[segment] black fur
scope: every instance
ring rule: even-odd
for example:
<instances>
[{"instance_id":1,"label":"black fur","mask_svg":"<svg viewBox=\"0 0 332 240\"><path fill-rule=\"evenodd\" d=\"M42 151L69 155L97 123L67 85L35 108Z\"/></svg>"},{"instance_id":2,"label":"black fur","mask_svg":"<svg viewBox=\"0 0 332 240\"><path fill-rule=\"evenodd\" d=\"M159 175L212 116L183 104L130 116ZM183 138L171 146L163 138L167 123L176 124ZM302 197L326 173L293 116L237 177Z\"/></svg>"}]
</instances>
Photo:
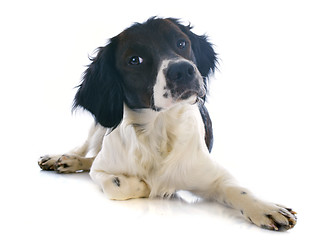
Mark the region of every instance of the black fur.
<instances>
[{"instance_id":1,"label":"black fur","mask_svg":"<svg viewBox=\"0 0 332 240\"><path fill-rule=\"evenodd\" d=\"M114 55L116 47L116 38L112 38L107 46L99 48L97 56L91 60L92 62L84 73L82 83L78 86L79 88L75 96L73 108L82 107L91 112L94 116L96 121L103 126L111 128L116 128L123 118L123 90L121 84L121 78L115 66L115 57Z\"/></svg>"},{"instance_id":2,"label":"black fur","mask_svg":"<svg viewBox=\"0 0 332 240\"><path fill-rule=\"evenodd\" d=\"M139 86L135 85L140 79L128 80L126 67L121 67L126 60L120 58L125 55L118 48L120 41L128 41L121 46L131 47L131 44L140 39L145 39L146 32L151 33L157 33L164 26L174 25L178 32L184 33L191 41L191 53L188 59L194 61L204 80L205 88L207 88L207 80L210 73L213 73L216 67L217 58L212 46L205 35L200 36L195 34L191 31L192 27L183 25L176 19L171 18L167 19L150 18L148 21L142 24L137 23L117 36L112 38L106 46L98 49L98 53L83 75L83 80L79 86L74 100L73 109L81 107L91 112L98 123L105 127L114 129L121 123L123 116L123 104L125 103L132 108L154 108L153 102L151 102L151 90L155 80L159 58L156 56L159 50L154 52L149 53L145 52L153 57L147 68L147 73L137 72L138 67L133 75L137 78L144 75L144 86ZM212 147L212 124L205 106L201 105L200 110L204 122L207 135L205 140L210 151ZM174 36L166 36L163 31L156 39L150 39L154 44L160 42L160 40L168 41ZM130 31L131 35L136 34L137 38L130 41L123 37L125 33ZM159 47L163 51L169 47L164 45ZM201 98L205 101L205 95ZM138 95L135 97L136 91Z\"/></svg>"},{"instance_id":3,"label":"black fur","mask_svg":"<svg viewBox=\"0 0 332 240\"><path fill-rule=\"evenodd\" d=\"M209 151L210 152L211 152L213 145L213 133L212 122L209 115L208 111L204 104L204 102L199 102L198 104L201 116L203 120L205 128L205 142Z\"/></svg>"},{"instance_id":4,"label":"black fur","mask_svg":"<svg viewBox=\"0 0 332 240\"><path fill-rule=\"evenodd\" d=\"M205 35L197 35L191 31L192 27L189 25L187 26L181 25L178 19L171 19L173 18L169 19L172 20L190 39L196 62L195 62L197 67L199 70L204 80L204 82L206 89L206 93L207 91L207 79L209 75L209 74L214 73L216 67L217 62L218 64L217 55L213 49L213 45L208 41L208 37ZM205 96L204 99L205 101Z\"/></svg>"}]
</instances>

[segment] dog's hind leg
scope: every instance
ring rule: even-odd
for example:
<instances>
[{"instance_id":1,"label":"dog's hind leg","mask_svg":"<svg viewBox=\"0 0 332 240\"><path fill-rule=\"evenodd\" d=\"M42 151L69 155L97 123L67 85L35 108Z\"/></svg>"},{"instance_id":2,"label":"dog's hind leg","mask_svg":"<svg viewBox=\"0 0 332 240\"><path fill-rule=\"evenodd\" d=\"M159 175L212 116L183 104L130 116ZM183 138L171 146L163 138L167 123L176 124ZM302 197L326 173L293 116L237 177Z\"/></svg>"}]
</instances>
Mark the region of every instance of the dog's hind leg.
<instances>
[{"instance_id":1,"label":"dog's hind leg","mask_svg":"<svg viewBox=\"0 0 332 240\"><path fill-rule=\"evenodd\" d=\"M106 132L106 128L104 128L100 125L93 124L89 132L88 137L84 143L84 144L64 154L56 155L45 155L39 158L38 163L41 169L46 170L52 170L56 171L60 173L68 173L80 171L89 171L93 161L94 161L95 157L99 152L101 148L102 144L103 138ZM92 157L86 157L87 153L92 153Z\"/></svg>"}]
</instances>

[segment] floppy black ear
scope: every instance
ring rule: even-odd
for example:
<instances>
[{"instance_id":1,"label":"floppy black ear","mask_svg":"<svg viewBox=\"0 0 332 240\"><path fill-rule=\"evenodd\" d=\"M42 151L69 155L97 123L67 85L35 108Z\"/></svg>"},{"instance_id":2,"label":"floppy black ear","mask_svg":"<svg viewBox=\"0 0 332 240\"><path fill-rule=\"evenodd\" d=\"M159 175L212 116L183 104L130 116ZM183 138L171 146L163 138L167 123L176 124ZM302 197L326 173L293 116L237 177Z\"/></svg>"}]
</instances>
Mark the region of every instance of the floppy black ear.
<instances>
[{"instance_id":1,"label":"floppy black ear","mask_svg":"<svg viewBox=\"0 0 332 240\"><path fill-rule=\"evenodd\" d=\"M202 36L197 35L190 31L189 31L188 35L191 41L192 45L192 49L194 53L196 59L196 63L198 68L200 72L203 77L208 77L209 73L214 73L216 66L217 62L217 55L214 50L211 43L207 40L207 36L205 35L200 35Z\"/></svg>"},{"instance_id":2,"label":"floppy black ear","mask_svg":"<svg viewBox=\"0 0 332 240\"><path fill-rule=\"evenodd\" d=\"M204 78L208 77L209 74L214 72L216 65L218 61L217 59L217 55L214 50L212 45L208 40L206 35L197 35L191 31L192 27L189 25L190 26L185 26L179 23L180 22L176 19L169 19L175 24L190 38L191 42L191 46L195 56L196 60L196 64L201 74Z\"/></svg>"},{"instance_id":3,"label":"floppy black ear","mask_svg":"<svg viewBox=\"0 0 332 240\"><path fill-rule=\"evenodd\" d=\"M121 85L121 78L116 69L115 60L116 39L114 38L110 40L109 44L104 47L99 48L97 56L92 59L92 62L84 73L82 83L77 87L79 88L75 96L73 108L81 107L91 112L94 116L97 122L103 126L109 128L116 128L123 118L123 93Z\"/></svg>"}]
</instances>

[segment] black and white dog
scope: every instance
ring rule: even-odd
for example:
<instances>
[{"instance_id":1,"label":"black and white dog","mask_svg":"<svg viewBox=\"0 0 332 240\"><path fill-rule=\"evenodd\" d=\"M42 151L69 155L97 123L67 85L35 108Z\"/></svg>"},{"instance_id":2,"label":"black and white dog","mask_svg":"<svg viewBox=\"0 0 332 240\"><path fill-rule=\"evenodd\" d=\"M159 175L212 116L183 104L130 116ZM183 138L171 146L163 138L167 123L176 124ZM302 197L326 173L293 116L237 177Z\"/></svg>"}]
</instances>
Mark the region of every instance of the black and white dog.
<instances>
[{"instance_id":1,"label":"black and white dog","mask_svg":"<svg viewBox=\"0 0 332 240\"><path fill-rule=\"evenodd\" d=\"M237 185L231 175L212 160L209 154L213 141L211 121L207 110L204 105L207 89L208 75L214 72L217 60L215 52L205 36L198 36L191 31L191 27L180 24L178 20L170 18L166 19L152 18L142 24L135 24L110 40L106 46L99 48L97 56L92 61L85 73L74 100L74 108L81 107L91 112L97 123L91 128L88 139L83 145L64 155L42 156L39 161L39 166L45 170L54 170L60 173L75 172L79 170L90 170L91 177L103 190L107 198L119 200L147 197L170 197L178 190L187 190L202 197L215 200L240 211L245 218L258 226L273 230L288 230L296 224L296 214L292 209L260 200L247 190ZM94 157L85 157L89 151Z\"/></svg>"}]
</instances>

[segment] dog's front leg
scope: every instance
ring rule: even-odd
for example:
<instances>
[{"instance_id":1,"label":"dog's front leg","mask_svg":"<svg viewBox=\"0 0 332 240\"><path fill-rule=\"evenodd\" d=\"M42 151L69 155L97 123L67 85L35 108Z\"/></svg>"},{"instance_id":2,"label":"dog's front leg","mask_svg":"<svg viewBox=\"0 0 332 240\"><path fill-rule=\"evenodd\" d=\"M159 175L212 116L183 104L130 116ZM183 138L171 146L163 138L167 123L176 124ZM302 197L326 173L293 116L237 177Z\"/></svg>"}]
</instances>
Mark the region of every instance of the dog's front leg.
<instances>
[{"instance_id":1,"label":"dog's front leg","mask_svg":"<svg viewBox=\"0 0 332 240\"><path fill-rule=\"evenodd\" d=\"M256 197L249 191L245 189L230 181L220 182L221 195L216 197L216 200L240 211L243 216L248 220L258 226L272 230L287 230L293 227L296 223L296 213L289 208L280 205L267 202L261 200Z\"/></svg>"},{"instance_id":2,"label":"dog's front leg","mask_svg":"<svg viewBox=\"0 0 332 240\"><path fill-rule=\"evenodd\" d=\"M297 222L296 213L291 209L284 206L263 201L254 196L250 191L238 185L232 176L224 169L209 161L210 165L206 162L203 167L195 168L196 173L196 179L200 182L196 182L197 186L199 186L199 190L193 191L197 194L217 201L220 203L240 211L243 216L249 221L260 227L272 230L287 230L293 228ZM201 170L203 170L206 174L202 174Z\"/></svg>"},{"instance_id":3,"label":"dog's front leg","mask_svg":"<svg viewBox=\"0 0 332 240\"><path fill-rule=\"evenodd\" d=\"M114 200L126 200L136 198L145 198L149 197L150 190L147 184L141 179L137 177L133 176L129 176L125 174L110 174L104 171L100 170L97 171L93 169L90 171L90 175L92 178L102 189L107 198Z\"/></svg>"}]
</instances>

